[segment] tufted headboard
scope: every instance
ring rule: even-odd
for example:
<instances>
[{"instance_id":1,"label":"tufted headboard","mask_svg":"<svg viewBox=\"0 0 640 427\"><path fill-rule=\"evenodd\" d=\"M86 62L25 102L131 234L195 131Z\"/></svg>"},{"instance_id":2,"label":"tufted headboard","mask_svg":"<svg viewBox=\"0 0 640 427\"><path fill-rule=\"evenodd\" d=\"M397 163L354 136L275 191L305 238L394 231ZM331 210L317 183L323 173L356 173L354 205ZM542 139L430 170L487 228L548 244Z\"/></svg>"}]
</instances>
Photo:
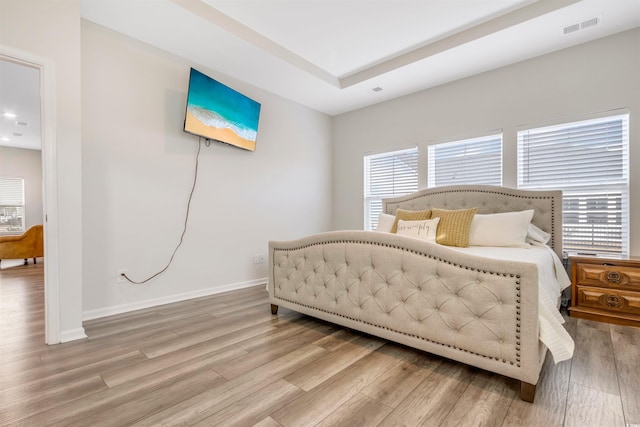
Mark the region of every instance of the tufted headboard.
<instances>
[{"instance_id":1,"label":"tufted headboard","mask_svg":"<svg viewBox=\"0 0 640 427\"><path fill-rule=\"evenodd\" d=\"M539 191L515 189L506 187L479 185L462 185L431 188L395 198L383 199L383 212L394 215L398 208L406 210L424 210L434 208L439 208L452 210L478 207L478 214L498 213L534 209L533 224L551 234L549 245L562 260L562 191L557 190L549 191Z\"/></svg>"}]
</instances>

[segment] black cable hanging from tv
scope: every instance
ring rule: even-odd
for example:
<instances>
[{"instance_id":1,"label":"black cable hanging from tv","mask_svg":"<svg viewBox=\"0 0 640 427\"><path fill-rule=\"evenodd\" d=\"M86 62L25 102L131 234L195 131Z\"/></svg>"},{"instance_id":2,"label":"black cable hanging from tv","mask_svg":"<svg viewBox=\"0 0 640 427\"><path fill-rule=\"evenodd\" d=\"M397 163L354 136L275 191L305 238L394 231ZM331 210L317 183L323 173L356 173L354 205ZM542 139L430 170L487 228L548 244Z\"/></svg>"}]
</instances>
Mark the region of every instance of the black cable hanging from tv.
<instances>
[{"instance_id":1,"label":"black cable hanging from tv","mask_svg":"<svg viewBox=\"0 0 640 427\"><path fill-rule=\"evenodd\" d=\"M189 195L185 217L183 230L179 242L175 248L166 266L156 273L144 280L140 281L133 280L126 275L126 273L121 273L121 277L133 284L143 284L151 280L165 272L171 264L179 248L182 244L187 228L191 202L197 182L199 157L201 149L201 142L202 138L198 138L198 149L196 154L194 176L192 187Z\"/></svg>"}]
</instances>

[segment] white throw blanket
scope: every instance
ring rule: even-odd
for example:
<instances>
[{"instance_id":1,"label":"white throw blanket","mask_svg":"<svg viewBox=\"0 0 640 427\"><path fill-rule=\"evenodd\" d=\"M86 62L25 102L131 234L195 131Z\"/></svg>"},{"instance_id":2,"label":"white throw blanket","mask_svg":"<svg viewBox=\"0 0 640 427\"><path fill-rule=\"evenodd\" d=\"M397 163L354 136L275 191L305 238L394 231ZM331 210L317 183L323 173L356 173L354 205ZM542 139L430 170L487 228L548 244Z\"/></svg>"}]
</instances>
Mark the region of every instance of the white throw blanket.
<instances>
[{"instance_id":1,"label":"white throw blanket","mask_svg":"<svg viewBox=\"0 0 640 427\"><path fill-rule=\"evenodd\" d=\"M539 317L540 339L550 351L555 363L570 359L573 355L575 345L573 340L563 326L564 320L557 307L557 303L563 290L569 286L571 282L557 254L549 247L545 245L536 245L526 248L500 247L472 247L464 248L450 247L454 249L472 255L504 260L534 263L538 266L539 286Z\"/></svg>"}]
</instances>

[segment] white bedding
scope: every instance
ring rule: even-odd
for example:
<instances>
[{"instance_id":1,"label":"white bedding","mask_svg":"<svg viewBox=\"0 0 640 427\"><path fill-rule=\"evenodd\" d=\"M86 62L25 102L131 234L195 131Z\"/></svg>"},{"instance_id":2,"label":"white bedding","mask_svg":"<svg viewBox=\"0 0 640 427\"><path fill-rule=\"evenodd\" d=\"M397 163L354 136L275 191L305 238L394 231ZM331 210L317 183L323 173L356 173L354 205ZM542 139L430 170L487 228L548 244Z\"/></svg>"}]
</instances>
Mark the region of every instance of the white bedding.
<instances>
[{"instance_id":1,"label":"white bedding","mask_svg":"<svg viewBox=\"0 0 640 427\"><path fill-rule=\"evenodd\" d=\"M570 359L574 351L574 341L562 325L564 320L559 311L557 306L562 290L570 285L570 280L561 262L555 252L547 246L533 246L526 248L500 247L480 247L476 246L464 248L450 247L452 249L472 255L512 261L534 263L538 266L539 286L539 315L540 339L550 351L555 363Z\"/></svg>"}]
</instances>

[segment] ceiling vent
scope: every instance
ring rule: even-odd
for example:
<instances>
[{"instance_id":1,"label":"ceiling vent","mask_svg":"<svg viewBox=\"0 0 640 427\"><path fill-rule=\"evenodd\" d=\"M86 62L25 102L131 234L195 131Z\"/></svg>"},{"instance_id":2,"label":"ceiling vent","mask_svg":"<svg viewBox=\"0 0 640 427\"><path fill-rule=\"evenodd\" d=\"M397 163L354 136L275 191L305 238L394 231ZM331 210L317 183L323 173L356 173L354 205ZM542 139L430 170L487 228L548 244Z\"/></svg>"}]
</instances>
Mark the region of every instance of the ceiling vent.
<instances>
[{"instance_id":1,"label":"ceiling vent","mask_svg":"<svg viewBox=\"0 0 640 427\"><path fill-rule=\"evenodd\" d=\"M375 87L371 89L374 92L379 92L383 90L383 88L378 86L379 87Z\"/></svg>"},{"instance_id":2,"label":"ceiling vent","mask_svg":"<svg viewBox=\"0 0 640 427\"><path fill-rule=\"evenodd\" d=\"M563 28L564 35L566 35L598 25L602 22L600 17L594 17L589 19L588 19L578 23L572 24Z\"/></svg>"},{"instance_id":3,"label":"ceiling vent","mask_svg":"<svg viewBox=\"0 0 640 427\"><path fill-rule=\"evenodd\" d=\"M563 31L565 35L575 32L580 30L580 24L578 23L565 27L564 27Z\"/></svg>"}]
</instances>

